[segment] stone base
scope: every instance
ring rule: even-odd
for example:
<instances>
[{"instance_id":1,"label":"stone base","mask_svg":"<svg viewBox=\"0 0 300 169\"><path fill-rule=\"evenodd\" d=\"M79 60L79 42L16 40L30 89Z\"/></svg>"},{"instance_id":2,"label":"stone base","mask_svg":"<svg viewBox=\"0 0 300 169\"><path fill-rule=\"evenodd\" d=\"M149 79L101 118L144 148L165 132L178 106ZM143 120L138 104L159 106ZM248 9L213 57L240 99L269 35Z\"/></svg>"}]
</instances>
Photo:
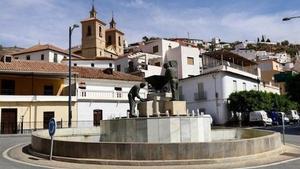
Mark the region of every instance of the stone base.
<instances>
[{"instance_id":1,"label":"stone base","mask_svg":"<svg viewBox=\"0 0 300 169\"><path fill-rule=\"evenodd\" d=\"M165 143L188 142L207 142L211 141L211 118L205 117L197 116L199 117L173 117L151 118L136 118L128 119L106 120L101 120L100 125L101 133L100 140L104 142L137 142L160 143Z\"/></svg>"},{"instance_id":2,"label":"stone base","mask_svg":"<svg viewBox=\"0 0 300 169\"><path fill-rule=\"evenodd\" d=\"M166 111L170 112L169 113L169 115L174 116L178 115L185 116L187 115L186 108L186 102L184 101L173 101L155 100L150 100L152 101L140 102L137 106L139 112L139 116L141 117L160 116L166 116Z\"/></svg>"},{"instance_id":3,"label":"stone base","mask_svg":"<svg viewBox=\"0 0 300 169\"><path fill-rule=\"evenodd\" d=\"M186 108L186 102L184 101L168 101L164 103L164 110L166 111L168 110L170 115L187 115Z\"/></svg>"}]
</instances>

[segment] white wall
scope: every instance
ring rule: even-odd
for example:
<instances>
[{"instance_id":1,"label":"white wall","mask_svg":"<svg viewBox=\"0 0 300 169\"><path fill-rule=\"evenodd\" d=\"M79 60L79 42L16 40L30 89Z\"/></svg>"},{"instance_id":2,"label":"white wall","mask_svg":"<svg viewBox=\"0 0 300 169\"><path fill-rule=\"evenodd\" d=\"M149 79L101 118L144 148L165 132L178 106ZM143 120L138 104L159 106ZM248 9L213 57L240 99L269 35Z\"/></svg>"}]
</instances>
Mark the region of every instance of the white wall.
<instances>
[{"instance_id":1,"label":"white wall","mask_svg":"<svg viewBox=\"0 0 300 169\"><path fill-rule=\"evenodd\" d=\"M65 55L62 54L51 50L43 50L45 51L40 51L34 52L23 54L18 55L14 55L14 57L18 57L19 60L26 60L27 55L30 55L30 60L40 61L53 62L54 62L54 54L57 54L57 59L58 63L61 63L65 56ZM41 55L44 54L44 60L41 60Z\"/></svg>"},{"instance_id":2,"label":"white wall","mask_svg":"<svg viewBox=\"0 0 300 169\"><path fill-rule=\"evenodd\" d=\"M125 95L125 99L119 100L111 98L112 99L94 98L96 97L84 98L78 98L78 121L88 121L92 122L93 120L93 111L96 109L101 109L103 112L103 119L111 119L111 118L116 116L117 118L120 114L122 116L126 116L129 105L127 99L127 95L126 97ZM115 80L95 79L88 79L80 78L76 81L79 83L84 81L86 85L86 91L95 92L96 95L98 93L96 92L107 91L115 91L115 87L122 87L122 92L126 94L128 93L132 86L133 86L142 82L126 81ZM148 92L146 88L140 90L141 97L145 96L146 95L142 95ZM82 123L80 127L88 127L90 126L86 126ZM79 86L79 84L76 85Z\"/></svg>"},{"instance_id":3,"label":"white wall","mask_svg":"<svg viewBox=\"0 0 300 169\"><path fill-rule=\"evenodd\" d=\"M205 109L205 114L210 114L213 118L215 123L219 124L223 124L230 118L229 114L227 110L227 100L230 94L234 91L233 82L235 79L237 86L237 91L244 91L244 83L247 91L252 90L258 90L258 85L256 79L245 77L238 74L228 73L223 71L221 72L213 73L209 74L205 74L198 76L181 80L179 86L183 87L182 88L182 92L187 103L187 107L191 113L193 109L196 113L198 109ZM206 92L206 99L200 100L195 100L194 94L198 92L198 83L203 83L205 94ZM218 98L215 97L217 92Z\"/></svg>"},{"instance_id":4,"label":"white wall","mask_svg":"<svg viewBox=\"0 0 300 169\"><path fill-rule=\"evenodd\" d=\"M114 60L72 60L72 66L75 66L75 64L80 67L92 67L91 64L94 63L94 67L97 68L106 69L104 68L113 68L114 70L115 66ZM62 62L65 64L68 65L68 60L66 60ZM111 63L111 67L110 66Z\"/></svg>"},{"instance_id":5,"label":"white wall","mask_svg":"<svg viewBox=\"0 0 300 169\"><path fill-rule=\"evenodd\" d=\"M190 76L200 75L200 67L202 67L203 66L199 64L202 64L200 57L199 59L200 52L197 48L182 46L178 46L178 47L171 49L167 51L167 61L176 60L178 65L178 77L179 79L186 78ZM187 64L187 59L188 57L192 57L194 60L194 65L191 65Z\"/></svg>"}]
</instances>

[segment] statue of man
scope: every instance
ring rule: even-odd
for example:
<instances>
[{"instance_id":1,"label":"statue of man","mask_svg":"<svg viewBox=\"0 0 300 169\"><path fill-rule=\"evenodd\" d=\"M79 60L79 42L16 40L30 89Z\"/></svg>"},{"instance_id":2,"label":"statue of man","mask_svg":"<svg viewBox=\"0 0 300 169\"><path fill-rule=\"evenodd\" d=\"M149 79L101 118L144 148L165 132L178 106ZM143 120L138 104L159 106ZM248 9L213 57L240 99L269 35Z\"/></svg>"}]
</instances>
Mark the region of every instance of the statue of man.
<instances>
[{"instance_id":1,"label":"statue of man","mask_svg":"<svg viewBox=\"0 0 300 169\"><path fill-rule=\"evenodd\" d=\"M137 115L136 116L135 111L136 103L135 98L138 98L141 102L145 101L145 99L141 98L139 94L140 89L145 87L147 85L144 83L140 83L140 85L134 85L130 90L128 94L128 98L130 109L130 117L136 117Z\"/></svg>"},{"instance_id":2,"label":"statue of man","mask_svg":"<svg viewBox=\"0 0 300 169\"><path fill-rule=\"evenodd\" d=\"M177 94L178 90L178 81L177 72L175 68L173 67L172 67L170 63L165 63L164 66L165 70L166 69L165 73L165 77L168 82L170 85L171 90L172 94L172 101L177 100L178 100L178 95L177 97L178 93Z\"/></svg>"}]
</instances>

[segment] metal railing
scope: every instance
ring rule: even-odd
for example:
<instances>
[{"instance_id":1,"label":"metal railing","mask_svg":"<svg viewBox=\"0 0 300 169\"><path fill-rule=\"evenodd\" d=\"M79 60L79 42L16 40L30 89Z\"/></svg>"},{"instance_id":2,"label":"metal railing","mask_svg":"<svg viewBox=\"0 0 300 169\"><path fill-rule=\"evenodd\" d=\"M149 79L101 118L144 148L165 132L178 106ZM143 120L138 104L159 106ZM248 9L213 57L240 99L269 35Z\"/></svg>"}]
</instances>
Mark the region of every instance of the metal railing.
<instances>
[{"instance_id":1,"label":"metal railing","mask_svg":"<svg viewBox=\"0 0 300 169\"><path fill-rule=\"evenodd\" d=\"M15 123L13 122L6 122L0 123L0 134L27 134L37 130L41 130L48 129L48 123L46 122L41 121L33 122L24 122L20 121ZM100 122L96 123L93 121L72 121L72 128L82 128L98 126L100 125ZM57 123L57 128L68 128L68 121L58 120Z\"/></svg>"}]
</instances>

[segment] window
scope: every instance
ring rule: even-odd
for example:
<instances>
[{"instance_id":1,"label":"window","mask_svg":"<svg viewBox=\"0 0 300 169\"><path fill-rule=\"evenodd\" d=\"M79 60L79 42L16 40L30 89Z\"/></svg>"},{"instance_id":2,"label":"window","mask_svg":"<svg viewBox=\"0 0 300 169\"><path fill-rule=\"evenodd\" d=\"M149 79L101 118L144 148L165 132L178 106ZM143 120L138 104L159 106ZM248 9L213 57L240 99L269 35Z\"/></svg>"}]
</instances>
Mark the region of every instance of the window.
<instances>
[{"instance_id":1,"label":"window","mask_svg":"<svg viewBox=\"0 0 300 169\"><path fill-rule=\"evenodd\" d=\"M77 63L74 63L74 66L77 66Z\"/></svg>"},{"instance_id":2,"label":"window","mask_svg":"<svg viewBox=\"0 0 300 169\"><path fill-rule=\"evenodd\" d=\"M1 95L14 95L15 93L15 81L13 80L2 80L1 83Z\"/></svg>"},{"instance_id":3,"label":"window","mask_svg":"<svg viewBox=\"0 0 300 169\"><path fill-rule=\"evenodd\" d=\"M121 65L117 65L117 71L121 71Z\"/></svg>"},{"instance_id":4,"label":"window","mask_svg":"<svg viewBox=\"0 0 300 169\"><path fill-rule=\"evenodd\" d=\"M190 65L194 65L194 58L192 57L187 57L187 64Z\"/></svg>"},{"instance_id":5,"label":"window","mask_svg":"<svg viewBox=\"0 0 300 169\"><path fill-rule=\"evenodd\" d=\"M93 118L93 122L94 126L99 126L100 124L100 120L102 120L102 112L103 114L102 110L98 109L95 109L93 112L93 116L94 114Z\"/></svg>"},{"instance_id":6,"label":"window","mask_svg":"<svg viewBox=\"0 0 300 169\"><path fill-rule=\"evenodd\" d=\"M257 85L253 85L254 89L256 90L257 89Z\"/></svg>"},{"instance_id":7,"label":"window","mask_svg":"<svg viewBox=\"0 0 300 169\"><path fill-rule=\"evenodd\" d=\"M41 60L44 60L44 54L41 54Z\"/></svg>"},{"instance_id":8,"label":"window","mask_svg":"<svg viewBox=\"0 0 300 169\"><path fill-rule=\"evenodd\" d=\"M44 95L53 95L53 86L51 85L45 85L44 88Z\"/></svg>"},{"instance_id":9,"label":"window","mask_svg":"<svg viewBox=\"0 0 300 169\"><path fill-rule=\"evenodd\" d=\"M206 97L204 89L204 87L203 83L198 83L197 90L198 90L196 94L195 95L195 100L199 100L207 98Z\"/></svg>"},{"instance_id":10,"label":"window","mask_svg":"<svg viewBox=\"0 0 300 169\"><path fill-rule=\"evenodd\" d=\"M159 47L157 46L153 46L153 53L157 53L159 51Z\"/></svg>"},{"instance_id":11,"label":"window","mask_svg":"<svg viewBox=\"0 0 300 169\"><path fill-rule=\"evenodd\" d=\"M237 81L235 80L233 80L233 92L237 92Z\"/></svg>"},{"instance_id":12,"label":"window","mask_svg":"<svg viewBox=\"0 0 300 169\"><path fill-rule=\"evenodd\" d=\"M99 26L99 37L102 37L102 28L103 27Z\"/></svg>"},{"instance_id":13,"label":"window","mask_svg":"<svg viewBox=\"0 0 300 169\"><path fill-rule=\"evenodd\" d=\"M88 26L87 29L87 36L91 36L92 34L92 30L91 26Z\"/></svg>"},{"instance_id":14,"label":"window","mask_svg":"<svg viewBox=\"0 0 300 169\"><path fill-rule=\"evenodd\" d=\"M56 63L58 62L58 58L57 53L54 53L54 57L53 62Z\"/></svg>"},{"instance_id":15,"label":"window","mask_svg":"<svg viewBox=\"0 0 300 169\"><path fill-rule=\"evenodd\" d=\"M109 34L108 38L107 45L111 45L112 43L112 38Z\"/></svg>"},{"instance_id":16,"label":"window","mask_svg":"<svg viewBox=\"0 0 300 169\"><path fill-rule=\"evenodd\" d=\"M94 67L95 66L94 63L91 63L91 67Z\"/></svg>"},{"instance_id":17,"label":"window","mask_svg":"<svg viewBox=\"0 0 300 169\"><path fill-rule=\"evenodd\" d=\"M26 58L26 60L30 60L30 55L27 55Z\"/></svg>"},{"instance_id":18,"label":"window","mask_svg":"<svg viewBox=\"0 0 300 169\"><path fill-rule=\"evenodd\" d=\"M246 91L247 90L246 85L245 81L244 83L243 81L243 90Z\"/></svg>"},{"instance_id":19,"label":"window","mask_svg":"<svg viewBox=\"0 0 300 169\"><path fill-rule=\"evenodd\" d=\"M183 96L182 86L179 86L178 89L179 96L179 100L184 100L184 94Z\"/></svg>"},{"instance_id":20,"label":"window","mask_svg":"<svg viewBox=\"0 0 300 169\"><path fill-rule=\"evenodd\" d=\"M109 67L112 68L112 63L109 63Z\"/></svg>"},{"instance_id":21,"label":"window","mask_svg":"<svg viewBox=\"0 0 300 169\"><path fill-rule=\"evenodd\" d=\"M121 37L119 36L118 39L118 43L120 47L121 45Z\"/></svg>"},{"instance_id":22,"label":"window","mask_svg":"<svg viewBox=\"0 0 300 169\"><path fill-rule=\"evenodd\" d=\"M114 90L118 91L122 91L122 87L115 87Z\"/></svg>"},{"instance_id":23,"label":"window","mask_svg":"<svg viewBox=\"0 0 300 169\"><path fill-rule=\"evenodd\" d=\"M54 112L44 112L43 115L44 116L43 119L43 127L44 129L48 129L48 124L51 118L54 118Z\"/></svg>"}]
</instances>

